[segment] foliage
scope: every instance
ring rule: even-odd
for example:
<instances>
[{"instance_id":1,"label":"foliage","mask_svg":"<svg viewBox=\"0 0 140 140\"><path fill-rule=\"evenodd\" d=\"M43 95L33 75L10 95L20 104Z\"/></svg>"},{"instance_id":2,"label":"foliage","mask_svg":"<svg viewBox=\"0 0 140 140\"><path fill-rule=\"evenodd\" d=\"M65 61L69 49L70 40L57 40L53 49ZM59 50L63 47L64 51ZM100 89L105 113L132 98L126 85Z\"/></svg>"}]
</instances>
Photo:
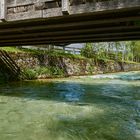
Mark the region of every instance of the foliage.
<instances>
[{"instance_id":1,"label":"foliage","mask_svg":"<svg viewBox=\"0 0 140 140\"><path fill-rule=\"evenodd\" d=\"M5 83L7 80L5 77L0 74L0 84Z\"/></svg>"},{"instance_id":2,"label":"foliage","mask_svg":"<svg viewBox=\"0 0 140 140\"><path fill-rule=\"evenodd\" d=\"M140 42L131 42L132 47L133 57L134 61L139 62L140 62Z\"/></svg>"},{"instance_id":3,"label":"foliage","mask_svg":"<svg viewBox=\"0 0 140 140\"><path fill-rule=\"evenodd\" d=\"M24 69L23 73L24 73L26 79L30 80L37 79L39 76L44 75L46 77L63 77L64 75L64 70L63 70L58 67L37 67L33 69Z\"/></svg>"},{"instance_id":4,"label":"foliage","mask_svg":"<svg viewBox=\"0 0 140 140\"><path fill-rule=\"evenodd\" d=\"M96 58L96 60L99 59L105 59L119 61L125 61L140 62L140 41L124 41L122 42L111 42L95 43L87 43L85 47L82 49L81 54L82 55L88 58Z\"/></svg>"},{"instance_id":5,"label":"foliage","mask_svg":"<svg viewBox=\"0 0 140 140\"><path fill-rule=\"evenodd\" d=\"M42 75L46 75L52 77L53 76L60 75L58 76L63 76L64 75L64 71L58 67L54 66L50 66L46 67L38 67L34 69L37 75L37 76Z\"/></svg>"},{"instance_id":6,"label":"foliage","mask_svg":"<svg viewBox=\"0 0 140 140\"><path fill-rule=\"evenodd\" d=\"M15 52L15 53L19 52L23 52L23 51L16 47L0 47L0 50L3 50L9 52Z\"/></svg>"},{"instance_id":7,"label":"foliage","mask_svg":"<svg viewBox=\"0 0 140 140\"><path fill-rule=\"evenodd\" d=\"M50 70L52 75L55 75L64 76L64 70L59 68L60 67L56 67L52 66L54 67L49 67Z\"/></svg>"},{"instance_id":8,"label":"foliage","mask_svg":"<svg viewBox=\"0 0 140 140\"><path fill-rule=\"evenodd\" d=\"M6 50L4 51L18 53L18 52L21 53L27 53L35 55L45 54L49 56L63 57L72 58L79 58L84 59L84 57L80 56L82 55L76 54L66 53L65 51L61 50L41 50L31 49L16 47L0 47L1 50Z\"/></svg>"},{"instance_id":9,"label":"foliage","mask_svg":"<svg viewBox=\"0 0 140 140\"><path fill-rule=\"evenodd\" d=\"M35 70L33 69L25 69L23 72L25 76L26 79L30 80L37 79L37 74Z\"/></svg>"},{"instance_id":10,"label":"foliage","mask_svg":"<svg viewBox=\"0 0 140 140\"><path fill-rule=\"evenodd\" d=\"M51 72L49 68L47 67L37 67L34 69L38 77L40 75L45 75L45 74L49 75Z\"/></svg>"},{"instance_id":11,"label":"foliage","mask_svg":"<svg viewBox=\"0 0 140 140\"><path fill-rule=\"evenodd\" d=\"M64 50L53 50L55 49L49 50L44 50L26 49L18 47L1 47L0 49L10 52L18 52L34 54L34 55L45 54L49 56L61 57L85 59L88 58L94 58L96 62L98 58L99 59L104 59L121 61L125 61L140 62L140 41L125 41L121 42L112 42L94 43L86 43L85 47L81 49L81 55L67 53L66 54Z\"/></svg>"},{"instance_id":12,"label":"foliage","mask_svg":"<svg viewBox=\"0 0 140 140\"><path fill-rule=\"evenodd\" d=\"M85 47L81 49L81 55L88 58L94 58L95 55L93 50L92 43L87 43Z\"/></svg>"}]
</instances>

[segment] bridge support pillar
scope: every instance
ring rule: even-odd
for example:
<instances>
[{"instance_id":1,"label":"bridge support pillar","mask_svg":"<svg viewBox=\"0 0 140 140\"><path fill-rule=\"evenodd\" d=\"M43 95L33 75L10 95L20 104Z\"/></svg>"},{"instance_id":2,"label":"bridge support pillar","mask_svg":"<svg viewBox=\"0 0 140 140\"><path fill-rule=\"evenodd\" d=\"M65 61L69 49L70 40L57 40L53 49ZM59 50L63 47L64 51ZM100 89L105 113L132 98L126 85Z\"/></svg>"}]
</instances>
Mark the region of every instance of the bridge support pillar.
<instances>
[{"instance_id":1,"label":"bridge support pillar","mask_svg":"<svg viewBox=\"0 0 140 140\"><path fill-rule=\"evenodd\" d=\"M5 21L6 19L6 10L7 12L6 7L6 0L0 0L0 20Z\"/></svg>"},{"instance_id":2,"label":"bridge support pillar","mask_svg":"<svg viewBox=\"0 0 140 140\"><path fill-rule=\"evenodd\" d=\"M63 14L67 14L68 15L69 14L69 10L70 4L69 0L62 0L62 12Z\"/></svg>"}]
</instances>

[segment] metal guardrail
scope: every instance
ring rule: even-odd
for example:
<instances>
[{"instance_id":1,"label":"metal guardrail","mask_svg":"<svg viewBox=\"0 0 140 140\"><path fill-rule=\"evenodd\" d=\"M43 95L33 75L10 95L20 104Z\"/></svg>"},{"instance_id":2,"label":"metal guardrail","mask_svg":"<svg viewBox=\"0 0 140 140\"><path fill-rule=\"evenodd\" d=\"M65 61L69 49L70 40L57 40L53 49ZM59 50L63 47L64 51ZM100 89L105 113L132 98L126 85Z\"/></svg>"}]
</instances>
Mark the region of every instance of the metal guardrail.
<instances>
[{"instance_id":1,"label":"metal guardrail","mask_svg":"<svg viewBox=\"0 0 140 140\"><path fill-rule=\"evenodd\" d=\"M81 50L81 48L72 47L64 46L66 47L60 46L55 46L54 49L60 51L61 50L67 53L76 54L80 54Z\"/></svg>"},{"instance_id":2,"label":"metal guardrail","mask_svg":"<svg viewBox=\"0 0 140 140\"><path fill-rule=\"evenodd\" d=\"M67 53L76 54L80 54L81 48L83 47L79 48L78 47L74 47L70 46L72 47L68 46L59 46L45 45L40 45L38 46L20 46L20 48L29 49L38 50L51 51L49 50L63 51Z\"/></svg>"}]
</instances>

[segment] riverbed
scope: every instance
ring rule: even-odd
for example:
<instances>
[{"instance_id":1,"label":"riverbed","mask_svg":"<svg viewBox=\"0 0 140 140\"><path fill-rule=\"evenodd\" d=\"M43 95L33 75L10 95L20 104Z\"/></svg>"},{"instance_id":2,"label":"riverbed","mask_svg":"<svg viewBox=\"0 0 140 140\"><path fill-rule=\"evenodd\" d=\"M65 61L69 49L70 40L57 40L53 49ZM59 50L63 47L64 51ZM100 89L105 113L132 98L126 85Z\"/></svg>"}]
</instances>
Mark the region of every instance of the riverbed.
<instances>
[{"instance_id":1,"label":"riverbed","mask_svg":"<svg viewBox=\"0 0 140 140\"><path fill-rule=\"evenodd\" d=\"M102 75L77 77L62 79L46 80L15 82L7 84L1 84L0 87L0 140L140 140L140 72L130 72L128 73L123 73Z\"/></svg>"}]
</instances>

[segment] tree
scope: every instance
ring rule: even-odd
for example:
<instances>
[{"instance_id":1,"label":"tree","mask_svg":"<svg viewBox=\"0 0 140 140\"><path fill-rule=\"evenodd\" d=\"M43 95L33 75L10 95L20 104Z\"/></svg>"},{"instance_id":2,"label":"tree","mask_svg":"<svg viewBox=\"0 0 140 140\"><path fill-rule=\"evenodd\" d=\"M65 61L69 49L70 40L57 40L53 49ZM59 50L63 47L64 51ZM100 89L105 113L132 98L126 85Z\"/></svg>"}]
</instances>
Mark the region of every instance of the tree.
<instances>
[{"instance_id":1,"label":"tree","mask_svg":"<svg viewBox=\"0 0 140 140\"><path fill-rule=\"evenodd\" d=\"M94 58L95 57L95 53L93 49L93 44L91 43L86 43L85 47L81 49L81 55L86 57L89 58Z\"/></svg>"},{"instance_id":2,"label":"tree","mask_svg":"<svg viewBox=\"0 0 140 140\"><path fill-rule=\"evenodd\" d=\"M86 57L89 58L107 59L111 59L121 61L131 61L140 62L140 41L123 41L121 42L111 42L95 43L87 43L85 47L81 50L81 54Z\"/></svg>"}]
</instances>

